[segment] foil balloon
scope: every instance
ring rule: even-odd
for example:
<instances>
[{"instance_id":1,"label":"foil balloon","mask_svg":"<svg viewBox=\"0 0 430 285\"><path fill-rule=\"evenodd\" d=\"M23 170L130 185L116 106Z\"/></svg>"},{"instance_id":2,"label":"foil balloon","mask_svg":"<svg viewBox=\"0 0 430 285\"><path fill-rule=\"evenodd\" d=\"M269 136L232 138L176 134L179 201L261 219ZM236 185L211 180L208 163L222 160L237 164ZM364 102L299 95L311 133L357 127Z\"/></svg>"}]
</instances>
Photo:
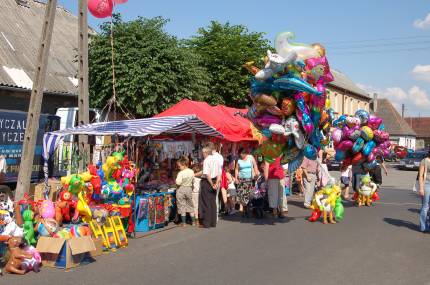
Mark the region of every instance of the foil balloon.
<instances>
[{"instance_id":1,"label":"foil balloon","mask_svg":"<svg viewBox=\"0 0 430 285\"><path fill-rule=\"evenodd\" d=\"M356 153L353 157L351 163L352 161L352 165L358 165L364 161L364 157L362 153L360 152Z\"/></svg>"},{"instance_id":2,"label":"foil balloon","mask_svg":"<svg viewBox=\"0 0 430 285\"><path fill-rule=\"evenodd\" d=\"M285 98L282 100L282 104L281 108L283 115L287 116L291 116L294 112L296 108L296 104L295 104L294 100L293 100L289 98Z\"/></svg>"},{"instance_id":3,"label":"foil balloon","mask_svg":"<svg viewBox=\"0 0 430 285\"><path fill-rule=\"evenodd\" d=\"M315 43L311 44L311 45L313 49L314 48L318 53L320 57L324 57L326 55L326 51L324 46L319 43Z\"/></svg>"},{"instance_id":4,"label":"foil balloon","mask_svg":"<svg viewBox=\"0 0 430 285\"><path fill-rule=\"evenodd\" d=\"M366 141L371 141L373 139L374 135L373 130L371 128L367 126L363 126L361 129L361 137Z\"/></svg>"},{"instance_id":5,"label":"foil balloon","mask_svg":"<svg viewBox=\"0 0 430 285\"><path fill-rule=\"evenodd\" d=\"M93 16L97 18L101 18L112 17L113 7L114 4L112 0L89 0L88 3L88 9Z\"/></svg>"},{"instance_id":6,"label":"foil balloon","mask_svg":"<svg viewBox=\"0 0 430 285\"><path fill-rule=\"evenodd\" d=\"M360 126L361 122L359 118L350 116L348 117L346 117L346 124L350 127Z\"/></svg>"},{"instance_id":7,"label":"foil balloon","mask_svg":"<svg viewBox=\"0 0 430 285\"><path fill-rule=\"evenodd\" d=\"M343 140L345 141L341 141L337 146L336 149L338 149L342 151L348 151L352 149L355 144L350 140Z\"/></svg>"},{"instance_id":8,"label":"foil balloon","mask_svg":"<svg viewBox=\"0 0 430 285\"><path fill-rule=\"evenodd\" d=\"M270 140L268 140L261 145L261 152L264 158L267 162L271 163L278 157L282 154L283 150L283 145L279 143L274 142Z\"/></svg>"},{"instance_id":9,"label":"foil balloon","mask_svg":"<svg viewBox=\"0 0 430 285\"><path fill-rule=\"evenodd\" d=\"M293 90L294 91L301 91L309 93L315 95L321 95L322 93L316 89L311 85L305 81L301 79L293 77L284 76L277 79L275 80L273 84L276 90L285 91Z\"/></svg>"},{"instance_id":10,"label":"foil balloon","mask_svg":"<svg viewBox=\"0 0 430 285\"><path fill-rule=\"evenodd\" d=\"M360 152L363 148L365 143L364 139L360 137L360 138L357 139L354 144L352 148L352 152L355 153L356 153Z\"/></svg>"},{"instance_id":11,"label":"foil balloon","mask_svg":"<svg viewBox=\"0 0 430 285\"><path fill-rule=\"evenodd\" d=\"M284 70L286 66L290 63L294 62L297 58L297 54L293 51L283 55L278 55L280 54L272 53L269 49L267 52L267 56L268 60L265 66L266 67L255 74L255 79L262 81L264 81L275 75L277 73Z\"/></svg>"},{"instance_id":12,"label":"foil balloon","mask_svg":"<svg viewBox=\"0 0 430 285\"><path fill-rule=\"evenodd\" d=\"M361 137L361 128L360 130L359 126L356 126L352 128L351 127L350 132L348 136L350 140L355 141Z\"/></svg>"},{"instance_id":13,"label":"foil balloon","mask_svg":"<svg viewBox=\"0 0 430 285\"><path fill-rule=\"evenodd\" d=\"M114 4L123 4L129 1L127 0L113 0L114 2Z\"/></svg>"},{"instance_id":14,"label":"foil balloon","mask_svg":"<svg viewBox=\"0 0 430 285\"><path fill-rule=\"evenodd\" d=\"M317 152L316 148L312 145L308 144L309 145L306 145L303 151L304 156L309 159L311 160L315 160L317 157Z\"/></svg>"},{"instance_id":15,"label":"foil balloon","mask_svg":"<svg viewBox=\"0 0 430 285\"><path fill-rule=\"evenodd\" d=\"M379 127L382 123L382 119L378 117L373 116L371 115L368 120L367 125L369 127L373 130L378 130Z\"/></svg>"},{"instance_id":16,"label":"foil balloon","mask_svg":"<svg viewBox=\"0 0 430 285\"><path fill-rule=\"evenodd\" d=\"M294 51L300 59L305 60L309 58L320 57L319 52L311 46L306 44L296 43L290 41L295 38L294 33L290 32L283 32L278 34L275 40L275 48L278 54L285 57L290 53Z\"/></svg>"},{"instance_id":17,"label":"foil balloon","mask_svg":"<svg viewBox=\"0 0 430 285\"><path fill-rule=\"evenodd\" d=\"M318 57L316 58L312 58L308 59L305 61L306 65L306 75L308 80L316 84L319 80L323 83L328 83L334 80L334 78L330 71L329 65L327 60L326 57ZM324 104L325 106L325 101Z\"/></svg>"},{"instance_id":18,"label":"foil balloon","mask_svg":"<svg viewBox=\"0 0 430 285\"><path fill-rule=\"evenodd\" d=\"M364 156L369 156L372 152L375 147L376 147L376 143L373 141L368 141L364 146L362 151Z\"/></svg>"},{"instance_id":19,"label":"foil balloon","mask_svg":"<svg viewBox=\"0 0 430 285\"><path fill-rule=\"evenodd\" d=\"M363 125L367 124L367 123L369 119L369 114L366 110L360 109L355 112L355 117L359 118L360 120L361 125Z\"/></svg>"},{"instance_id":20,"label":"foil balloon","mask_svg":"<svg viewBox=\"0 0 430 285\"><path fill-rule=\"evenodd\" d=\"M346 152L341 150L337 149L335 155L335 160L341 162L339 161L343 161L346 157Z\"/></svg>"}]
</instances>

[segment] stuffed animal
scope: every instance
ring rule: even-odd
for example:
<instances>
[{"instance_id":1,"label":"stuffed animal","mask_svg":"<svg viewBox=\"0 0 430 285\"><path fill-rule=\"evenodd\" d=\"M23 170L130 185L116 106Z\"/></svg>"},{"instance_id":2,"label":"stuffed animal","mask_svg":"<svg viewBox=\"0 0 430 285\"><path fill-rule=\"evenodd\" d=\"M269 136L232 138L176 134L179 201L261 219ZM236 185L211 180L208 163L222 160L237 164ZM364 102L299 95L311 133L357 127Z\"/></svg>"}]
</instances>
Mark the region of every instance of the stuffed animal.
<instances>
[{"instance_id":1,"label":"stuffed animal","mask_svg":"<svg viewBox=\"0 0 430 285\"><path fill-rule=\"evenodd\" d=\"M5 210L0 210L0 235L10 236L21 237L23 236L23 229L16 224L16 223L11 216L9 211Z\"/></svg>"},{"instance_id":2,"label":"stuffed animal","mask_svg":"<svg viewBox=\"0 0 430 285\"><path fill-rule=\"evenodd\" d=\"M73 203L72 198L72 194L66 190L60 192L59 199L56 203L55 206L55 219L60 226L64 221L66 222L70 222L71 220L71 213L70 213L72 206Z\"/></svg>"},{"instance_id":3,"label":"stuffed animal","mask_svg":"<svg viewBox=\"0 0 430 285\"><path fill-rule=\"evenodd\" d=\"M7 242L10 255L5 267L5 271L11 273L23 275L27 272L26 270L22 268L23 263L25 259L31 259L33 258L33 254L27 252L22 249L21 250L22 243L22 239L18 237L12 237Z\"/></svg>"},{"instance_id":4,"label":"stuffed animal","mask_svg":"<svg viewBox=\"0 0 430 285\"><path fill-rule=\"evenodd\" d=\"M300 149L304 149L304 136L302 131L301 130L299 121L293 116L287 119L284 123L285 129L285 135L288 136L292 135L294 138L296 146Z\"/></svg>"},{"instance_id":5,"label":"stuffed animal","mask_svg":"<svg viewBox=\"0 0 430 285\"><path fill-rule=\"evenodd\" d=\"M34 237L34 213L31 209L27 209L23 211L22 217L24 222L23 226L24 234L24 238L27 244L30 245L35 245L36 241Z\"/></svg>"},{"instance_id":6,"label":"stuffed animal","mask_svg":"<svg viewBox=\"0 0 430 285\"><path fill-rule=\"evenodd\" d=\"M322 213L323 217L323 224L327 224L329 222L334 225L336 222L333 215L333 211L334 211L336 206L336 202L340 194L340 187L336 185L329 185L324 187L316 193L315 192L314 200L312 205L313 209L320 213ZM311 217L314 216L314 212Z\"/></svg>"}]
</instances>

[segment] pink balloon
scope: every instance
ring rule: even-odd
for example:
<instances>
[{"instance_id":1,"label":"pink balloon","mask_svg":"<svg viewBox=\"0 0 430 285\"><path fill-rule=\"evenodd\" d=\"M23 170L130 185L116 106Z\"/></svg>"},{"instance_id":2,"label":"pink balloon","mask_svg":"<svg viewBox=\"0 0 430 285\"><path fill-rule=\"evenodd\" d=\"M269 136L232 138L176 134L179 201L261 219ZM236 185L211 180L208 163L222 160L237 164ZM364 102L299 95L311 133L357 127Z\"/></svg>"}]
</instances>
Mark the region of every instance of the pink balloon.
<instances>
[{"instance_id":1,"label":"pink balloon","mask_svg":"<svg viewBox=\"0 0 430 285\"><path fill-rule=\"evenodd\" d=\"M112 16L113 8L113 0L89 0L88 3L88 9L93 16L97 18L104 18Z\"/></svg>"},{"instance_id":2,"label":"pink balloon","mask_svg":"<svg viewBox=\"0 0 430 285\"><path fill-rule=\"evenodd\" d=\"M367 160L368 162L373 161L376 157L375 153L373 153L373 151L368 155Z\"/></svg>"},{"instance_id":3,"label":"pink balloon","mask_svg":"<svg viewBox=\"0 0 430 285\"><path fill-rule=\"evenodd\" d=\"M343 136L342 130L338 129L334 129L336 130L333 130L332 134L332 138L334 143L337 144L342 140L342 134Z\"/></svg>"},{"instance_id":4,"label":"pink balloon","mask_svg":"<svg viewBox=\"0 0 430 285\"><path fill-rule=\"evenodd\" d=\"M341 151L346 151L351 150L354 143L352 141L348 140L343 140L345 141L341 141L337 146L336 149L343 150Z\"/></svg>"},{"instance_id":5,"label":"pink balloon","mask_svg":"<svg viewBox=\"0 0 430 285\"><path fill-rule=\"evenodd\" d=\"M377 130L381 124L382 123L382 119L378 117L373 116L369 116L371 117L368 120L368 121L367 125L373 130Z\"/></svg>"}]
</instances>

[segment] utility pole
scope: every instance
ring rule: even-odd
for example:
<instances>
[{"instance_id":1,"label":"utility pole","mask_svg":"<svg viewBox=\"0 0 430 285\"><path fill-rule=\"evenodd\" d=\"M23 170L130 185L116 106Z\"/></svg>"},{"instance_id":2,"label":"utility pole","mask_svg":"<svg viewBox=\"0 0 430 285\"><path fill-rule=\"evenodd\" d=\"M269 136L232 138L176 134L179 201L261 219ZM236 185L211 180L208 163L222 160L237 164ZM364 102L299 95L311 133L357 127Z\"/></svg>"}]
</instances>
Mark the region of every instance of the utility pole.
<instances>
[{"instance_id":1,"label":"utility pole","mask_svg":"<svg viewBox=\"0 0 430 285\"><path fill-rule=\"evenodd\" d=\"M402 104L402 108L401 106L402 110L402 118L404 118L405 108L405 104Z\"/></svg>"},{"instance_id":2,"label":"utility pole","mask_svg":"<svg viewBox=\"0 0 430 285\"><path fill-rule=\"evenodd\" d=\"M79 84L78 97L78 115L79 125L89 124L89 107L88 72L88 17L87 6L88 0L79 0L78 15L78 49L79 65L78 80ZM84 170L86 166L84 162L84 158L90 159L88 141L88 136L84 135L79 135L79 148L82 159L79 165L79 170Z\"/></svg>"},{"instance_id":3,"label":"utility pole","mask_svg":"<svg viewBox=\"0 0 430 285\"><path fill-rule=\"evenodd\" d=\"M42 31L42 35L39 46L37 61L35 68L33 84L27 118L27 122L21 160L15 197L16 202L23 199L25 193L29 192L34 155L36 141L40 115L47 69L50 48L56 12L57 0L48 0L46 5Z\"/></svg>"}]
</instances>

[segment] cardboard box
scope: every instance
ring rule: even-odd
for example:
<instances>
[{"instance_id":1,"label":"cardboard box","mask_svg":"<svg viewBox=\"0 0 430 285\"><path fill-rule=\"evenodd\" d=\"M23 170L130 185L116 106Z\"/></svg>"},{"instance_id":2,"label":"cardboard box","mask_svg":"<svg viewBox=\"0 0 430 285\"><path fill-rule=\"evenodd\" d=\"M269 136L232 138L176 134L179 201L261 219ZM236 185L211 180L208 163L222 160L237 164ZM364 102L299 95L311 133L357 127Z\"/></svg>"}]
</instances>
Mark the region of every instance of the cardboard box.
<instances>
[{"instance_id":1,"label":"cardboard box","mask_svg":"<svg viewBox=\"0 0 430 285\"><path fill-rule=\"evenodd\" d=\"M91 257L95 257L99 256L103 254L103 247L104 245L102 239L98 238L97 239L93 238L93 241L95 246L95 250L91 251L90 253Z\"/></svg>"},{"instance_id":2,"label":"cardboard box","mask_svg":"<svg viewBox=\"0 0 430 285\"><path fill-rule=\"evenodd\" d=\"M90 255L90 252L96 250L93 240L89 235L84 237L74 237L68 240L59 238L45 237L40 237L37 244L37 249L40 253L42 258L42 263L44 266L68 269L80 266L83 262L92 262L93 260Z\"/></svg>"},{"instance_id":3,"label":"cardboard box","mask_svg":"<svg viewBox=\"0 0 430 285\"><path fill-rule=\"evenodd\" d=\"M50 187L49 200L53 201L54 203L57 199L57 193L61 192L62 187L61 183L59 180L53 179L49 179L48 182L48 186ZM34 194L34 201L44 200L44 192L45 184L43 181L42 183L38 183L35 187Z\"/></svg>"}]
</instances>

